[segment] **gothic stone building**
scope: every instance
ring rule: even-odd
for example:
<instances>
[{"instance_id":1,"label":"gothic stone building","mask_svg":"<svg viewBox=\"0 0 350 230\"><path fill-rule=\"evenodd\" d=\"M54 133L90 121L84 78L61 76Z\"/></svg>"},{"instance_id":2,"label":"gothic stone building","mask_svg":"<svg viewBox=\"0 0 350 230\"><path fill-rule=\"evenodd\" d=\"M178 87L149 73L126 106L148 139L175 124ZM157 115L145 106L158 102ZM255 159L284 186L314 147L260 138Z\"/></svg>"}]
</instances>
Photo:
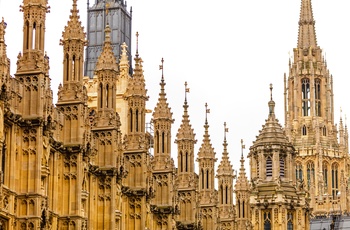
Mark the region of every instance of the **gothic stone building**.
<instances>
[{"instance_id":1,"label":"gothic stone building","mask_svg":"<svg viewBox=\"0 0 350 230\"><path fill-rule=\"evenodd\" d=\"M275 105L272 95L272 86L266 122L249 151L250 169L250 182L247 177L244 166L243 145L239 173L235 175L227 152L226 124L223 128L224 134L222 158L216 168L216 154L210 140L208 120L205 116L203 140L198 152L193 151L196 141L188 110L187 95L188 89L185 83L182 121L175 138L176 152L171 149L172 112L167 100L164 75L161 76L158 102L152 113L153 134L146 131L146 103L148 99L141 57L137 48L132 68L127 44L123 43L115 49L113 37L114 26L103 20L104 36L98 57L86 66L95 66L90 72L94 76L83 76L84 50L88 42L79 18L76 0L72 0L73 4L68 24L63 30L61 41L63 56L62 81L58 90L58 101L54 106L49 73L49 58L45 52L45 18L48 11L48 0L23 0L21 7L23 14L23 40L22 49L17 58L17 69L14 76L10 76L10 61L7 56L5 38L6 24L3 19L0 23L0 169L1 173L0 196L0 229L65 229L69 230L100 229L160 229L219 229L223 230L246 229L309 229L309 216L326 216L332 214L332 203L342 203L338 215L348 210L348 182L349 168L347 127L341 122L338 131L334 124L334 116L332 79L322 55L322 51L317 45L311 5L311 0L302 0L299 25L298 47L294 49L294 59L290 64L290 73L285 78L285 128L280 125L274 113ZM121 1L110 2L114 6L125 3ZM195 159L198 163L198 172L194 171ZM172 156L176 153L177 167ZM108 18L108 10L103 17Z\"/></svg>"}]
</instances>

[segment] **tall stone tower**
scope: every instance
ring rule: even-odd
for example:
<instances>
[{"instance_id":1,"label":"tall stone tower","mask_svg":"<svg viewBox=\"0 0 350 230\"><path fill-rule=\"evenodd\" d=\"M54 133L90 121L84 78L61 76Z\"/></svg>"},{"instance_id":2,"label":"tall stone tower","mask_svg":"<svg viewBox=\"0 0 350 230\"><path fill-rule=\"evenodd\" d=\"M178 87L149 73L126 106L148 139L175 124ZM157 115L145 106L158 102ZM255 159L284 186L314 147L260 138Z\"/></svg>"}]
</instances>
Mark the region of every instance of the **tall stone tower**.
<instances>
[{"instance_id":1,"label":"tall stone tower","mask_svg":"<svg viewBox=\"0 0 350 230\"><path fill-rule=\"evenodd\" d=\"M135 58L135 66L133 76L128 83L127 89L124 98L127 102L127 110L128 112L126 124L127 130L123 138L123 146L122 148L124 155L125 168L128 173L127 177L123 179L123 211L129 215L125 215L125 220L123 223L122 229L142 229L149 228L150 222L150 216L149 203L152 193L150 178L152 177L151 170L149 167L150 163L149 144L150 144L149 137L145 129L146 107L146 102L148 99L143 70L142 61L137 48Z\"/></svg>"},{"instance_id":2,"label":"tall stone tower","mask_svg":"<svg viewBox=\"0 0 350 230\"><path fill-rule=\"evenodd\" d=\"M293 146L288 140L274 113L275 103L272 99L272 85L270 86L271 98L269 102L269 114L265 124L251 147L248 156L250 160L250 168L252 181L252 185L250 197L250 205L252 213L251 220L254 229L309 229L309 209L305 191L302 182L296 187L295 166L295 161L296 153Z\"/></svg>"},{"instance_id":3,"label":"tall stone tower","mask_svg":"<svg viewBox=\"0 0 350 230\"><path fill-rule=\"evenodd\" d=\"M235 177L233 168L229 159L229 154L227 150L228 144L226 138L226 133L228 132L228 128L226 126L226 121L224 124L224 137L222 158L217 170L217 174L216 176L218 180L218 197L219 221L219 229L228 230L232 230L236 229L235 222L235 213L233 195L233 181Z\"/></svg>"},{"instance_id":4,"label":"tall stone tower","mask_svg":"<svg viewBox=\"0 0 350 230\"><path fill-rule=\"evenodd\" d=\"M66 229L70 226L77 226L82 227L87 226L88 210L86 206L87 190L83 185L87 183L88 159L86 156L89 140L90 128L88 120L87 94L86 89L83 85L83 62L84 47L86 44L85 34L80 20L79 11L77 8L77 0L73 0L73 5L67 26L65 26L60 43L63 47L63 85L59 85L58 96L57 109L63 117L61 120L62 129L58 129L62 143L61 152L57 157L56 168L57 166L57 185L53 184L56 190L55 196L60 197L61 200L55 204L54 209L60 215L58 219L58 228Z\"/></svg>"},{"instance_id":5,"label":"tall stone tower","mask_svg":"<svg viewBox=\"0 0 350 230\"><path fill-rule=\"evenodd\" d=\"M177 178L178 194L180 214L177 220L177 229L192 229L196 228L197 224L197 197L196 188L197 190L198 177L194 171L194 146L196 142L195 137L194 131L191 126L188 112L187 93L189 92L189 88L187 88L187 81L185 84L185 101L183 106L184 110L182 122L178 130L175 143L177 144L178 154L177 152L178 165Z\"/></svg>"},{"instance_id":6,"label":"tall stone tower","mask_svg":"<svg viewBox=\"0 0 350 230\"><path fill-rule=\"evenodd\" d=\"M162 75L160 84L161 88L159 95L158 102L153 113L152 119L154 130L154 156L152 164L153 184L154 184L155 192L151 208L153 215L153 229L157 229L161 230L165 229L169 230L173 229L175 223L173 220L175 212L175 202L174 198L176 195L176 191L174 191L175 175L175 169L174 162L171 156L171 128L174 121L172 117L172 113L168 104L165 89L165 82L163 74L164 64L163 66L164 60L162 59L161 69L162 71Z\"/></svg>"},{"instance_id":7,"label":"tall stone tower","mask_svg":"<svg viewBox=\"0 0 350 230\"><path fill-rule=\"evenodd\" d=\"M111 44L110 35L111 31L108 23L105 30L105 40L103 50L97 62L95 71L98 81L98 104L92 127L92 133L96 154L91 160L94 170L90 170L91 174L90 186L98 189L90 190L89 199L90 206L89 213L91 217L90 228L97 229L120 229L122 221L121 188L121 180L123 171L121 145L120 120L118 113L115 112L116 87L118 68ZM98 210L98 214L94 216L95 210Z\"/></svg>"},{"instance_id":8,"label":"tall stone tower","mask_svg":"<svg viewBox=\"0 0 350 230\"><path fill-rule=\"evenodd\" d=\"M204 132L202 144L199 150L197 161L199 166L199 181L198 185L199 197L199 206L200 210L198 210L200 214L201 218L201 225L203 229L207 230L212 229L216 229L217 227L218 210L217 209L217 192L214 186L215 178L215 163L217 160L215 157L215 152L212 146L209 133L209 126L207 118L207 114L211 111L208 108L207 104L205 104L206 114L204 128Z\"/></svg>"},{"instance_id":9,"label":"tall stone tower","mask_svg":"<svg viewBox=\"0 0 350 230\"><path fill-rule=\"evenodd\" d=\"M301 4L297 47L293 51L294 56L292 61L289 66L289 75L285 80L285 122L286 134L297 152L296 161L296 175L297 179L305 182L307 190L309 191L314 215L326 215L332 210L349 210L348 203L346 200L349 195L347 188L349 162L347 133L345 130L341 121L338 131L334 121L334 103L333 78L328 69L322 53L322 49L318 46L316 38L315 25L312 9L311 0L302 0Z\"/></svg>"},{"instance_id":10,"label":"tall stone tower","mask_svg":"<svg viewBox=\"0 0 350 230\"><path fill-rule=\"evenodd\" d=\"M87 11L87 36L88 44L86 49L85 64L85 70L84 75L93 78L97 60L102 51L104 38L104 29L108 23L111 30L111 44L113 52L116 57L120 56L121 52L120 46L125 42L127 47L129 48L129 54L131 49L131 30L132 12L127 10L126 0L94 0L94 3L92 7L89 6L89 0L88 0ZM129 57L129 63L131 63L131 57Z\"/></svg>"}]
</instances>

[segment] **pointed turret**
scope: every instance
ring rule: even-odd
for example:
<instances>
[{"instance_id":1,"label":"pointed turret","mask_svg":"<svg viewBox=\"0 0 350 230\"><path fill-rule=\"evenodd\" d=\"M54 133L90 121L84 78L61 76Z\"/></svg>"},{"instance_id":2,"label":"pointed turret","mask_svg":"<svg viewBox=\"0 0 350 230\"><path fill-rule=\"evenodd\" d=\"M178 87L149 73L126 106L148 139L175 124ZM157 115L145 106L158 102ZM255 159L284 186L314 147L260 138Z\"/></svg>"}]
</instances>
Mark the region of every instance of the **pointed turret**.
<instances>
[{"instance_id":1,"label":"pointed turret","mask_svg":"<svg viewBox=\"0 0 350 230\"><path fill-rule=\"evenodd\" d=\"M178 159L179 175L185 175L186 178L189 174L194 172L194 144L196 143L194 130L192 128L190 121L188 112L187 93L189 93L189 89L187 86L187 82L185 82L185 100L183 106L184 110L180 127L177 133L175 142L178 146ZM182 182L186 184L187 179L183 178L185 179Z\"/></svg>"},{"instance_id":2,"label":"pointed turret","mask_svg":"<svg viewBox=\"0 0 350 230\"><path fill-rule=\"evenodd\" d=\"M178 221L183 227L179 228L187 229L191 226L196 226L197 222L196 217L198 217L196 208L197 206L196 194L197 184L198 178L194 171L194 146L196 142L195 137L194 131L191 126L188 112L187 93L189 93L189 89L187 86L187 82L185 82L185 101L183 106L184 110L180 127L178 130L175 142L177 145L178 154L177 152L178 168L177 172L178 190L178 196L180 200L180 216L178 217Z\"/></svg>"},{"instance_id":3,"label":"pointed turret","mask_svg":"<svg viewBox=\"0 0 350 230\"><path fill-rule=\"evenodd\" d=\"M152 115L152 119L154 130L154 151L156 166L166 167L165 163L170 161L171 155L171 126L174 121L172 117L172 113L170 108L167 102L167 99L165 91L165 84L163 72L164 70L164 60L162 58L160 68L162 71L162 75L160 84L161 88L156 106Z\"/></svg>"},{"instance_id":4,"label":"pointed turret","mask_svg":"<svg viewBox=\"0 0 350 230\"><path fill-rule=\"evenodd\" d=\"M23 13L24 24L23 25L23 46L22 53L18 54L17 69L17 74L24 73L28 71L33 72L33 71L38 72L38 71L47 74L49 68L48 63L48 59L45 54L45 48L44 50L45 40L45 29L46 15L49 11L48 0L23 0L23 5L20 6Z\"/></svg>"},{"instance_id":5,"label":"pointed turret","mask_svg":"<svg viewBox=\"0 0 350 230\"><path fill-rule=\"evenodd\" d=\"M79 11L77 8L77 0L73 0L73 5L71 11L71 15L69 16L69 20L67 26L65 26L60 43L63 47L64 56L63 65L63 86L69 89L73 89L77 85L82 84L83 76L83 65L84 47L87 43L85 36L84 28L81 24L79 13Z\"/></svg>"},{"instance_id":6,"label":"pointed turret","mask_svg":"<svg viewBox=\"0 0 350 230\"><path fill-rule=\"evenodd\" d=\"M152 121L154 129L154 157L152 163L153 184L155 189L155 195L152 201L152 209L155 229L161 229L161 226L172 222L172 218L175 213L175 202L171 194L177 194L174 190L174 178L173 174L175 170L174 160L171 156L171 129L173 122L171 109L168 104L165 91L164 70L164 59L162 58L159 68L162 71L160 85L160 91L157 104L152 115ZM160 224L160 219L163 224Z\"/></svg>"},{"instance_id":7,"label":"pointed turret","mask_svg":"<svg viewBox=\"0 0 350 230\"><path fill-rule=\"evenodd\" d=\"M135 66L133 76L128 82L128 85L124 97L127 112L126 121L121 121L126 123L126 133L124 135L123 143L124 159L126 167L125 170L129 172L128 176L123 179L123 186L129 189L128 196L125 201L125 210L129 209L130 205L139 206L139 209L144 213L137 220L132 216L125 217L125 229L144 229L149 227L148 215L146 215L146 199L154 195L151 183L152 172L150 166L150 158L149 149L152 138L150 134L146 130L146 103L148 99L145 81L143 73L142 59L139 57L138 50L138 32L137 34L137 47L135 59Z\"/></svg>"},{"instance_id":8,"label":"pointed turret","mask_svg":"<svg viewBox=\"0 0 350 230\"><path fill-rule=\"evenodd\" d=\"M207 117L210 110L206 102L205 107L205 117L204 132L202 144L199 150L198 155L197 161L199 166L199 180L198 187L200 200L199 205L201 209L202 217L202 225L204 229L217 229L217 210L216 206L217 200L217 192L214 187L215 175L215 163L217 160L215 157L216 154L212 146L210 137L209 132L209 126Z\"/></svg>"},{"instance_id":9,"label":"pointed turret","mask_svg":"<svg viewBox=\"0 0 350 230\"><path fill-rule=\"evenodd\" d=\"M96 66L95 75L97 76L98 82L97 110L98 112L97 117L97 121L96 125L100 127L103 126L116 126L115 114L116 106L115 100L116 96L116 84L117 80L118 68L117 61L113 53L111 45L110 34L110 28L107 24L105 31L105 35L106 35L103 49L101 54L98 59Z\"/></svg>"},{"instance_id":10,"label":"pointed turret","mask_svg":"<svg viewBox=\"0 0 350 230\"><path fill-rule=\"evenodd\" d=\"M245 147L244 143L243 145L243 140L241 140L241 156L240 163L241 163L240 167L239 172L235 186L236 202L236 215L237 225L238 229L246 229L244 228L250 229L251 225L250 214L250 207L249 203L250 195L250 185L246 175L244 163L245 161L243 155L243 150Z\"/></svg>"},{"instance_id":11,"label":"pointed turret","mask_svg":"<svg viewBox=\"0 0 350 230\"><path fill-rule=\"evenodd\" d=\"M224 124L224 137L222 158L217 170L217 174L216 176L218 180L218 203L220 222L219 228L223 228L223 226L226 226L226 229L234 229L234 222L235 212L233 202L233 181L235 177L233 168L229 159L229 154L227 148L228 144L226 138L226 133L228 132L228 128L226 126L226 121Z\"/></svg>"},{"instance_id":12,"label":"pointed turret","mask_svg":"<svg viewBox=\"0 0 350 230\"><path fill-rule=\"evenodd\" d=\"M9 78L10 72L9 74L10 68L10 62L7 56L5 38L5 32L7 24L6 23L4 20L4 18L2 18L2 20L0 23L0 76L5 76L5 78L0 78L0 87L6 82L2 82Z\"/></svg>"},{"instance_id":13,"label":"pointed turret","mask_svg":"<svg viewBox=\"0 0 350 230\"><path fill-rule=\"evenodd\" d=\"M295 163L296 153L293 146L288 140L274 113L275 105L272 96L272 85L270 85L270 92L271 96L268 104L269 108L269 114L259 134L251 147L248 156L250 160L250 167L252 182L250 193L250 204L253 215L251 217L253 225L260 229L267 226L271 229L277 228L281 225L284 230L289 226L297 226L296 221L294 217L297 212L301 213L302 218L298 220L299 229L307 229L309 221L308 218L308 204L306 200L306 194L302 185L296 188ZM286 222L284 218L280 218L278 212L282 212L291 217ZM263 221L259 216L264 218ZM294 202L298 199L298 203Z\"/></svg>"},{"instance_id":14,"label":"pointed turret","mask_svg":"<svg viewBox=\"0 0 350 230\"><path fill-rule=\"evenodd\" d=\"M305 48L309 48L311 47L316 48L317 46L316 34L315 29L315 21L313 15L311 0L302 0L301 4L300 15L299 24L298 43L297 47L302 49Z\"/></svg>"}]
</instances>

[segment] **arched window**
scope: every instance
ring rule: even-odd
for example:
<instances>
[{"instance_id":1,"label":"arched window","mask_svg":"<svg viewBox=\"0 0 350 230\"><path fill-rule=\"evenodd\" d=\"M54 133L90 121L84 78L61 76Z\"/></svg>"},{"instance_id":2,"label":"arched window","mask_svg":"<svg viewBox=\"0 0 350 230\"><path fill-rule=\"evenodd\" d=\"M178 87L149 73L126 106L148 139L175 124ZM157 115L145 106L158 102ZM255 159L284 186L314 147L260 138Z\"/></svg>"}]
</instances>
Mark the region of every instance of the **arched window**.
<instances>
[{"instance_id":1,"label":"arched window","mask_svg":"<svg viewBox=\"0 0 350 230\"><path fill-rule=\"evenodd\" d=\"M317 116L321 116L321 80L319 79L315 79L315 115Z\"/></svg>"},{"instance_id":2,"label":"arched window","mask_svg":"<svg viewBox=\"0 0 350 230\"><path fill-rule=\"evenodd\" d=\"M165 135L163 131L162 133L162 144L161 142L162 146L161 144L162 149L162 153L166 152L165 151L165 144L164 146L165 142Z\"/></svg>"},{"instance_id":3,"label":"arched window","mask_svg":"<svg viewBox=\"0 0 350 230\"><path fill-rule=\"evenodd\" d=\"M188 153L186 152L185 166L185 171L188 172Z\"/></svg>"},{"instance_id":4,"label":"arched window","mask_svg":"<svg viewBox=\"0 0 350 230\"><path fill-rule=\"evenodd\" d=\"M338 190L338 164L334 163L332 166L332 193L333 199L336 199L337 198Z\"/></svg>"},{"instance_id":5,"label":"arched window","mask_svg":"<svg viewBox=\"0 0 350 230\"><path fill-rule=\"evenodd\" d=\"M108 108L108 104L109 96L108 91L109 93L109 86L107 83L106 88L105 94L106 98L105 100L106 106L106 108Z\"/></svg>"},{"instance_id":6,"label":"arched window","mask_svg":"<svg viewBox=\"0 0 350 230\"><path fill-rule=\"evenodd\" d=\"M32 38L32 49L36 49L36 24L34 21L33 25Z\"/></svg>"},{"instance_id":7,"label":"arched window","mask_svg":"<svg viewBox=\"0 0 350 230\"><path fill-rule=\"evenodd\" d=\"M100 90L99 88L100 94L100 102L99 105L100 103L100 108L104 107L103 106L103 86L101 82L99 86Z\"/></svg>"},{"instance_id":8,"label":"arched window","mask_svg":"<svg viewBox=\"0 0 350 230\"><path fill-rule=\"evenodd\" d=\"M325 125L322 129L323 136L327 136L327 130Z\"/></svg>"},{"instance_id":9,"label":"arched window","mask_svg":"<svg viewBox=\"0 0 350 230\"><path fill-rule=\"evenodd\" d=\"M181 151L180 154L180 172L183 172L183 155Z\"/></svg>"},{"instance_id":10,"label":"arched window","mask_svg":"<svg viewBox=\"0 0 350 230\"><path fill-rule=\"evenodd\" d=\"M302 165L301 163L297 163L296 166L296 179L302 181L303 179Z\"/></svg>"},{"instance_id":11,"label":"arched window","mask_svg":"<svg viewBox=\"0 0 350 230\"><path fill-rule=\"evenodd\" d=\"M132 109L129 110L130 118L130 122L129 120L130 128L130 132L133 132L133 113Z\"/></svg>"},{"instance_id":12,"label":"arched window","mask_svg":"<svg viewBox=\"0 0 350 230\"><path fill-rule=\"evenodd\" d=\"M309 79L305 78L303 79L302 80L302 112L303 116L309 116L310 106L310 86Z\"/></svg>"},{"instance_id":13,"label":"arched window","mask_svg":"<svg viewBox=\"0 0 350 230\"><path fill-rule=\"evenodd\" d=\"M322 167L323 175L324 185L327 190L328 184L328 164L325 162L324 162Z\"/></svg>"},{"instance_id":14,"label":"arched window","mask_svg":"<svg viewBox=\"0 0 350 230\"><path fill-rule=\"evenodd\" d=\"M287 230L293 230L293 214L290 212L288 212L287 217Z\"/></svg>"},{"instance_id":15,"label":"arched window","mask_svg":"<svg viewBox=\"0 0 350 230\"><path fill-rule=\"evenodd\" d=\"M23 48L28 49L29 49L29 40L30 36L29 31L29 23L27 20L25 24L26 25L25 30L25 39L24 37L25 44L24 46L26 46Z\"/></svg>"},{"instance_id":16,"label":"arched window","mask_svg":"<svg viewBox=\"0 0 350 230\"><path fill-rule=\"evenodd\" d=\"M73 55L72 60L72 79L73 81L76 80L75 78L76 72L75 74L76 69L75 65L76 65L75 55Z\"/></svg>"},{"instance_id":17,"label":"arched window","mask_svg":"<svg viewBox=\"0 0 350 230\"><path fill-rule=\"evenodd\" d=\"M270 156L268 156L266 160L266 177L272 177L272 160Z\"/></svg>"},{"instance_id":18,"label":"arched window","mask_svg":"<svg viewBox=\"0 0 350 230\"><path fill-rule=\"evenodd\" d=\"M219 198L221 198L220 202L222 203L220 204L224 204L224 194L223 185L220 185L220 189L221 197Z\"/></svg>"},{"instance_id":19,"label":"arched window","mask_svg":"<svg viewBox=\"0 0 350 230\"><path fill-rule=\"evenodd\" d=\"M263 215L264 219L264 230L271 230L271 215L269 211L266 211L266 213L265 211Z\"/></svg>"},{"instance_id":20,"label":"arched window","mask_svg":"<svg viewBox=\"0 0 350 230\"><path fill-rule=\"evenodd\" d=\"M238 199L237 203L238 207L238 216L240 219L241 215L241 211L240 202Z\"/></svg>"},{"instance_id":21,"label":"arched window","mask_svg":"<svg viewBox=\"0 0 350 230\"><path fill-rule=\"evenodd\" d=\"M312 181L313 182L314 180L314 163L312 162L308 162L307 165L307 177L308 189L310 186Z\"/></svg>"},{"instance_id":22,"label":"arched window","mask_svg":"<svg viewBox=\"0 0 350 230\"><path fill-rule=\"evenodd\" d=\"M307 129L305 125L303 125L302 130L302 135L305 136L307 135Z\"/></svg>"},{"instance_id":23,"label":"arched window","mask_svg":"<svg viewBox=\"0 0 350 230\"><path fill-rule=\"evenodd\" d=\"M228 204L228 187L226 184L225 193L225 203Z\"/></svg>"},{"instance_id":24,"label":"arched window","mask_svg":"<svg viewBox=\"0 0 350 230\"><path fill-rule=\"evenodd\" d=\"M68 82L69 78L69 68L70 70L69 65L69 56L70 55L66 54L65 58L65 62L66 72L65 70L66 75L66 79Z\"/></svg>"},{"instance_id":25,"label":"arched window","mask_svg":"<svg viewBox=\"0 0 350 230\"><path fill-rule=\"evenodd\" d=\"M204 181L205 182L204 176L205 176L203 168L201 171L202 183L202 189L204 189L204 183L205 185Z\"/></svg>"},{"instance_id":26,"label":"arched window","mask_svg":"<svg viewBox=\"0 0 350 230\"><path fill-rule=\"evenodd\" d=\"M209 170L207 170L206 173L206 187L208 190L209 186Z\"/></svg>"},{"instance_id":27,"label":"arched window","mask_svg":"<svg viewBox=\"0 0 350 230\"><path fill-rule=\"evenodd\" d=\"M245 218L245 203L243 200L242 205L242 217Z\"/></svg>"},{"instance_id":28,"label":"arched window","mask_svg":"<svg viewBox=\"0 0 350 230\"><path fill-rule=\"evenodd\" d=\"M136 118L135 123L136 132L140 131L139 130L138 125L139 127L139 111L137 110L136 109L135 120Z\"/></svg>"},{"instance_id":29,"label":"arched window","mask_svg":"<svg viewBox=\"0 0 350 230\"><path fill-rule=\"evenodd\" d=\"M155 147L155 152L158 153L159 153L159 143L160 145L159 138L159 131L157 130L155 134L155 138L156 142Z\"/></svg>"},{"instance_id":30,"label":"arched window","mask_svg":"<svg viewBox=\"0 0 350 230\"><path fill-rule=\"evenodd\" d=\"M285 160L281 155L280 158L280 175L281 179L283 177L285 177Z\"/></svg>"}]
</instances>

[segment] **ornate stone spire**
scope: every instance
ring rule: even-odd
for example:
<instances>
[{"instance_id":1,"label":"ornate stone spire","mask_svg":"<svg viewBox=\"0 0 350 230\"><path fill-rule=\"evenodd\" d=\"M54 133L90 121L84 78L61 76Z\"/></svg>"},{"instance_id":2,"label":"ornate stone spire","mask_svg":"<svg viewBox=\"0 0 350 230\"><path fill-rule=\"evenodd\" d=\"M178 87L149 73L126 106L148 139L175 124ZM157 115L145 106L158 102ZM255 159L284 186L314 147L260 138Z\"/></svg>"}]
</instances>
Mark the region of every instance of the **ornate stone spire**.
<instances>
[{"instance_id":1,"label":"ornate stone spire","mask_svg":"<svg viewBox=\"0 0 350 230\"><path fill-rule=\"evenodd\" d=\"M297 48L302 48L317 47L316 33L315 30L315 21L313 17L312 7L311 0L302 0L301 3L300 15L299 24L298 45Z\"/></svg>"},{"instance_id":2,"label":"ornate stone spire","mask_svg":"<svg viewBox=\"0 0 350 230\"><path fill-rule=\"evenodd\" d=\"M6 61L7 62L6 46L5 41L5 33L6 25L7 25L3 17L2 20L0 23L0 64L1 64Z\"/></svg>"},{"instance_id":3,"label":"ornate stone spire","mask_svg":"<svg viewBox=\"0 0 350 230\"><path fill-rule=\"evenodd\" d=\"M229 176L233 178L234 176L233 172L233 168L229 159L229 155L227 149L228 144L226 138L226 133L228 132L228 128L226 126L226 121L224 124L224 140L223 145L224 147L222 155L222 159L218 167L217 174L217 176Z\"/></svg>"},{"instance_id":4,"label":"ornate stone spire","mask_svg":"<svg viewBox=\"0 0 350 230\"><path fill-rule=\"evenodd\" d=\"M136 96L137 95L143 97L147 100L148 100L146 87L145 86L145 81L143 73L143 64L142 66L143 61L142 58L140 58L138 51L138 37L139 35L137 31L136 35L137 41L137 48L135 58L134 57L135 62L135 66L134 70L133 77L129 82L128 88L127 91L127 95L132 95Z\"/></svg>"},{"instance_id":5,"label":"ornate stone spire","mask_svg":"<svg viewBox=\"0 0 350 230\"><path fill-rule=\"evenodd\" d=\"M160 119L171 121L171 123L173 123L172 114L171 110L167 102L167 99L165 91L165 86L166 84L164 80L164 68L164 60L163 57L161 61L162 63L159 67L161 71L162 69L162 75L160 84L161 88L161 92L160 90L158 101L153 113L152 118L153 116L153 120Z\"/></svg>"},{"instance_id":6,"label":"ornate stone spire","mask_svg":"<svg viewBox=\"0 0 350 230\"><path fill-rule=\"evenodd\" d=\"M216 154L213 147L212 146L210 137L208 129L209 129L209 125L207 120L207 116L209 112L210 114L210 109L208 109L208 107L207 103L205 104L206 110L206 114L204 127L205 131L203 138L202 144L199 150L198 156L198 160L203 159L214 159L216 162L215 155Z\"/></svg>"},{"instance_id":7,"label":"ornate stone spire","mask_svg":"<svg viewBox=\"0 0 350 230\"><path fill-rule=\"evenodd\" d=\"M108 70L112 70L117 71L118 69L117 61L112 49L111 42L111 38L110 36L111 30L108 24L107 25L105 29L105 40L102 52L98 59L95 71Z\"/></svg>"},{"instance_id":8,"label":"ornate stone spire","mask_svg":"<svg viewBox=\"0 0 350 230\"><path fill-rule=\"evenodd\" d=\"M4 71L1 68L8 65L8 61L6 49L5 36L5 30L7 25L4 21L4 18L2 18L2 21L0 23L0 71Z\"/></svg>"},{"instance_id":9,"label":"ornate stone spire","mask_svg":"<svg viewBox=\"0 0 350 230\"><path fill-rule=\"evenodd\" d=\"M191 126L188 111L188 106L189 108L187 101L187 93L191 92L190 91L190 90L187 86L187 82L185 82L185 99L183 107L184 109L183 117L182 122L179 129L178 128L177 139L178 140L184 139L195 140L195 136L194 131Z\"/></svg>"},{"instance_id":10,"label":"ornate stone spire","mask_svg":"<svg viewBox=\"0 0 350 230\"><path fill-rule=\"evenodd\" d=\"M271 83L270 85L270 100L268 103L269 109L269 113L268 118L263 126L261 131L259 131L259 135L257 137L256 141L253 142L254 145L257 144L276 142L285 143L289 143L287 138L283 130L281 125L280 125L278 120L275 116L274 110L275 108L275 102L273 101L272 94L272 90L273 88Z\"/></svg>"},{"instance_id":11,"label":"ornate stone spire","mask_svg":"<svg viewBox=\"0 0 350 230\"><path fill-rule=\"evenodd\" d=\"M129 77L129 67L130 69L129 60L127 49L128 48L125 42L121 45L121 53L119 62L120 74L120 78L125 78Z\"/></svg>"},{"instance_id":12,"label":"ornate stone spire","mask_svg":"<svg viewBox=\"0 0 350 230\"><path fill-rule=\"evenodd\" d=\"M77 0L73 0L73 7L71 11L70 19L62 34L62 38L61 43L63 45L70 40L79 40L84 43L85 46L87 42L85 39L86 34L84 32L84 28L81 24L79 13L79 11L77 8Z\"/></svg>"},{"instance_id":13,"label":"ornate stone spire","mask_svg":"<svg viewBox=\"0 0 350 230\"><path fill-rule=\"evenodd\" d=\"M248 190L249 188L249 183L246 174L245 170L244 163L245 162L243 154L243 150L245 147L244 143L243 145L243 140L241 140L241 155L240 164L241 162L239 173L237 179L237 181L235 185L235 190Z\"/></svg>"}]
</instances>

